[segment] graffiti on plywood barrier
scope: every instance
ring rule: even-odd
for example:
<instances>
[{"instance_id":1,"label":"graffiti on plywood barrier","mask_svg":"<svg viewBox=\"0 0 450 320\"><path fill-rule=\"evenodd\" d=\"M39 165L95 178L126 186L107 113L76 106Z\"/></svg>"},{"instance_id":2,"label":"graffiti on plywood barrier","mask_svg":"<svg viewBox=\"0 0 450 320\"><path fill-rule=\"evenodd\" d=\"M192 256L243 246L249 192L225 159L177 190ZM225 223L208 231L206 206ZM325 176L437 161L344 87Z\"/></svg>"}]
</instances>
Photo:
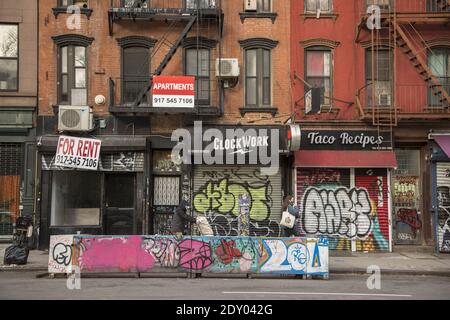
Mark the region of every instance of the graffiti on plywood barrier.
<instances>
[{"instance_id":1,"label":"graffiti on plywood barrier","mask_svg":"<svg viewBox=\"0 0 450 320\"><path fill-rule=\"evenodd\" d=\"M63 243L60 236L52 236L49 258L49 273L69 273L73 266L79 267L82 272L157 272L169 269L174 271L220 273L263 273L328 276L328 240L324 238L267 238L245 237L188 237L178 238L171 236L127 236L121 237L99 236L65 236ZM72 259L68 260L65 249L69 247L73 249Z\"/></svg>"}]
</instances>

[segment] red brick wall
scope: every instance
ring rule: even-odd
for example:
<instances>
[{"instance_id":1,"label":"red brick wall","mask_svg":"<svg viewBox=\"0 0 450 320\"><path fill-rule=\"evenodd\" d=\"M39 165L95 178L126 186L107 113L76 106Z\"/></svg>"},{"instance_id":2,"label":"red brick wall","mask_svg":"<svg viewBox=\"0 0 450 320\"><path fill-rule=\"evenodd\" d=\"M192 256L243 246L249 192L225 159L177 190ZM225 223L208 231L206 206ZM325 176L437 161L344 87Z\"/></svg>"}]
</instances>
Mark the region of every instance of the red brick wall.
<instances>
[{"instance_id":1,"label":"red brick wall","mask_svg":"<svg viewBox=\"0 0 450 320\"><path fill-rule=\"evenodd\" d=\"M55 6L56 0L42 0L38 2L40 6L39 26L40 30L39 39L40 64L39 77L39 115L53 115L52 106L57 104L57 48L50 37L67 33L81 34L96 38L88 49L88 103L93 106L95 114L108 114L108 103L103 106L94 106L95 95L101 94L108 98L108 78L120 78L120 48L115 39L130 35L142 35L158 39L167 29L166 23L148 22L124 22L114 23L114 31L113 36L109 36L107 12L110 0L90 1L90 7L94 10L89 20L85 15L81 15L82 26L80 30L68 30L66 26L67 14L60 14L56 20L51 9ZM273 11L277 12L278 16L273 24L270 19L246 19L242 24L239 15L243 8L243 2L238 0L228 1L224 0L221 5L224 12L224 36L222 40L222 57L239 59L241 74L238 86L225 91L225 116L218 121L229 123L246 122L252 119L268 118L267 122L272 123L282 118L273 118L268 114L248 114L242 119L238 109L244 106L243 67L243 51L237 41L255 37L263 37L279 41L278 45L272 52L272 89L273 105L278 107L279 113L284 119L291 113L290 70L289 64L290 26L290 10L289 1L274 1ZM152 120L153 131L167 131L167 125L178 127L180 116L159 116L153 115ZM163 75L179 75L183 73L182 51L180 47L164 71ZM217 35L214 27L204 27L200 30L202 36L213 38ZM152 70L158 65L168 48L159 51L152 62ZM184 26L179 22L179 28L170 35L172 42L177 38ZM218 106L218 92L213 78L213 95L212 99ZM211 73L215 75L214 62L219 50L218 45L215 50L215 56L211 57ZM195 35L195 25L191 34Z\"/></svg>"}]
</instances>

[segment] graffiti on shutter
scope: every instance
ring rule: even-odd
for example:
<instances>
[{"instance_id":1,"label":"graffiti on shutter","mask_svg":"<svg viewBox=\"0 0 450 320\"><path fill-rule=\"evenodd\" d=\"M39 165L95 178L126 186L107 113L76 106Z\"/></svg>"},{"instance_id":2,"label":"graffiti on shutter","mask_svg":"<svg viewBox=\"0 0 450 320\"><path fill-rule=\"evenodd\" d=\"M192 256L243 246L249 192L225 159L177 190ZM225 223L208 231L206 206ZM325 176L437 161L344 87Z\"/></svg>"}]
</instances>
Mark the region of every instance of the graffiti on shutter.
<instances>
[{"instance_id":1,"label":"graffiti on shutter","mask_svg":"<svg viewBox=\"0 0 450 320\"><path fill-rule=\"evenodd\" d=\"M438 244L440 252L450 252L450 163L445 163L441 162L437 164L437 190L438 212Z\"/></svg>"},{"instance_id":2,"label":"graffiti on shutter","mask_svg":"<svg viewBox=\"0 0 450 320\"><path fill-rule=\"evenodd\" d=\"M371 210L369 216L371 224L370 231L365 237L356 241L356 251L389 251L389 216L388 193L387 169L373 169L369 170L365 169L355 169L355 185L359 188L364 189L367 193L370 203Z\"/></svg>"},{"instance_id":3,"label":"graffiti on shutter","mask_svg":"<svg viewBox=\"0 0 450 320\"><path fill-rule=\"evenodd\" d=\"M297 200L301 215L301 225L303 230L306 234L317 235L325 235L329 237L329 245L330 249L345 250L351 250L351 244L350 240L356 231L351 225L347 224L348 212L341 212L341 208L338 203L338 199L345 197L348 201L350 193L358 191L350 189L350 169L303 169L297 168ZM358 232L363 232L363 229Z\"/></svg>"},{"instance_id":4,"label":"graffiti on shutter","mask_svg":"<svg viewBox=\"0 0 450 320\"><path fill-rule=\"evenodd\" d=\"M279 224L281 217L281 178L280 174L270 176L262 175L258 167L222 167L216 166L208 168L197 167L194 171L193 208L196 213L206 217L216 236L236 236L240 235L251 236L264 236L277 237L281 235L281 230Z\"/></svg>"},{"instance_id":5,"label":"graffiti on shutter","mask_svg":"<svg viewBox=\"0 0 450 320\"><path fill-rule=\"evenodd\" d=\"M301 214L301 225L306 235L324 235L329 237L330 249L341 250L351 250L351 241L355 240L357 251L389 250L389 246L387 240L389 236L387 182L386 170L376 170L356 169L355 174L355 187L350 187L350 169L321 169L297 169L297 197Z\"/></svg>"}]
</instances>

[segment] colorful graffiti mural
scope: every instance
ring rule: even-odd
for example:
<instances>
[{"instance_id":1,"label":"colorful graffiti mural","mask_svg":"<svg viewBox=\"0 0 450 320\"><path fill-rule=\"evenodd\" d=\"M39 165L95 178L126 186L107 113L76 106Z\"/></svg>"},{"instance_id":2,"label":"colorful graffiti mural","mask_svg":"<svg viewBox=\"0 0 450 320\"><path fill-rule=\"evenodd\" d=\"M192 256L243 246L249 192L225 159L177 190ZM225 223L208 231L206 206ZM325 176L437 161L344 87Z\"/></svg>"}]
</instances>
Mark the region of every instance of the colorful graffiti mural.
<instances>
[{"instance_id":1,"label":"colorful graffiti mural","mask_svg":"<svg viewBox=\"0 0 450 320\"><path fill-rule=\"evenodd\" d=\"M444 186L437 186L438 198L438 204L439 208L438 215L438 243L440 252L446 252L446 253L450 252L450 187Z\"/></svg>"},{"instance_id":2,"label":"colorful graffiti mural","mask_svg":"<svg viewBox=\"0 0 450 320\"><path fill-rule=\"evenodd\" d=\"M202 273L263 273L328 276L328 241L324 238L264 238L242 237L187 237L179 238L168 236L134 236L120 237L98 236L76 236L66 237L52 236L51 240L52 246L49 256L49 273L69 273L68 266L78 266L82 272L156 272L166 270ZM68 253L68 248L72 248L73 252Z\"/></svg>"},{"instance_id":3,"label":"colorful graffiti mural","mask_svg":"<svg viewBox=\"0 0 450 320\"><path fill-rule=\"evenodd\" d=\"M365 238L371 230L372 226L372 222L370 216L372 209L367 189L355 188L349 189L341 187L333 190L325 189L318 189L312 186L306 190L302 203L302 210L303 214L302 221L304 230L309 234L318 234L339 235L350 239L355 238Z\"/></svg>"},{"instance_id":4,"label":"colorful graffiti mural","mask_svg":"<svg viewBox=\"0 0 450 320\"><path fill-rule=\"evenodd\" d=\"M207 219L216 236L268 236L277 237L281 235L279 223L281 212L281 191L274 187L274 179L280 179L280 177L272 177L261 175L260 171L249 168L222 168L221 170L213 171L204 170L196 173L194 181L193 210L199 215L204 215ZM276 182L277 186L281 183Z\"/></svg>"},{"instance_id":5,"label":"colorful graffiti mural","mask_svg":"<svg viewBox=\"0 0 450 320\"><path fill-rule=\"evenodd\" d=\"M352 250L368 252L378 250L389 250L389 221L388 217L389 205L387 190L387 179L386 170L370 169L355 169L355 173L351 174L350 169L297 169L297 195L301 216L301 227L307 236L319 236L328 238L330 250ZM350 187L352 179L355 183Z\"/></svg>"}]
</instances>

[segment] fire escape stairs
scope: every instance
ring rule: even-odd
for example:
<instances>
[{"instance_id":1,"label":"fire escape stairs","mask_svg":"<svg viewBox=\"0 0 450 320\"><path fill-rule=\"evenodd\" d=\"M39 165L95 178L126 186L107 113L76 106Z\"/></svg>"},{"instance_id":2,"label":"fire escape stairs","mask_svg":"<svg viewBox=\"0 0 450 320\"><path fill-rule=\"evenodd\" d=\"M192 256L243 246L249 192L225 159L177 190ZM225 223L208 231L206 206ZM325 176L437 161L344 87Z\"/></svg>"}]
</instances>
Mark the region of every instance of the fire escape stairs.
<instances>
[{"instance_id":1,"label":"fire escape stairs","mask_svg":"<svg viewBox=\"0 0 450 320\"><path fill-rule=\"evenodd\" d=\"M157 76L160 75L175 54L177 50L192 28L197 19L197 15L193 14L189 20L185 27L179 36L174 43L170 42L167 38L167 33L160 41L161 46L164 45L169 47L168 51L157 68L155 70L153 74ZM145 88L139 92L135 101L134 102L134 106L139 106L142 102L147 94L148 91L152 89L153 80L150 80L149 84ZM153 56L155 55L156 51L155 49Z\"/></svg>"},{"instance_id":2,"label":"fire escape stairs","mask_svg":"<svg viewBox=\"0 0 450 320\"><path fill-rule=\"evenodd\" d=\"M395 40L397 45L401 50L408 58L413 66L417 71L421 77L429 86L433 90L433 94L439 97L439 102L446 102L445 105L450 105L450 97L443 86L440 84L439 80L435 77L424 59L411 41L410 41L402 27L399 24L392 22L393 26L391 32L394 38L394 27L396 32L396 38Z\"/></svg>"}]
</instances>

